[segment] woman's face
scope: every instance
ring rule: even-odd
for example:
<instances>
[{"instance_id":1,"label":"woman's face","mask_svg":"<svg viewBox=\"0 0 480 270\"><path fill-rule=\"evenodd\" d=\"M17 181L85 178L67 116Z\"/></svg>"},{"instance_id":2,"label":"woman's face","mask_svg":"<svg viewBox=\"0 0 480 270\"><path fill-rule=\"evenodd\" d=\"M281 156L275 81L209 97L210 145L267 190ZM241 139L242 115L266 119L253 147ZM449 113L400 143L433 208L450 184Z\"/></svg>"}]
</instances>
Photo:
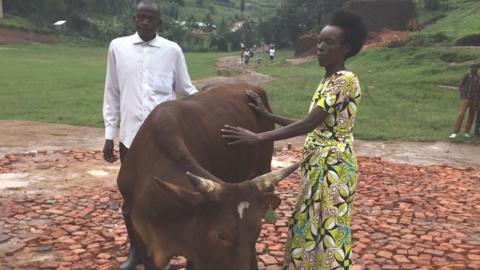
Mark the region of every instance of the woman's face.
<instances>
[{"instance_id":1,"label":"woman's face","mask_svg":"<svg viewBox=\"0 0 480 270\"><path fill-rule=\"evenodd\" d=\"M341 62L342 64L345 60L345 56L350 51L350 45L344 41L344 34L342 29L335 26L328 25L323 28L318 37L317 44L317 53L319 65L325 67L336 65Z\"/></svg>"}]
</instances>

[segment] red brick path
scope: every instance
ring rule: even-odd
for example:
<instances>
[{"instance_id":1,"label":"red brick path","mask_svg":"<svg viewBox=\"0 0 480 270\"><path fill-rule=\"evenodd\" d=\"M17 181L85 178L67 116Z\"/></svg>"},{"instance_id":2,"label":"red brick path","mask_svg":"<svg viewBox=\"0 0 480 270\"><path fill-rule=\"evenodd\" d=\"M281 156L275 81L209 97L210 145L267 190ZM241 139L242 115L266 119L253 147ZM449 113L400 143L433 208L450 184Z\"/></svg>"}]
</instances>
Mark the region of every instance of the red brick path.
<instances>
[{"instance_id":1,"label":"red brick path","mask_svg":"<svg viewBox=\"0 0 480 270\"><path fill-rule=\"evenodd\" d=\"M361 175L356 196L353 225L354 245L354 269L480 269L480 169L465 169L446 166L417 166L393 164L374 158L360 158ZM26 192L22 195L0 194L0 269L113 269L125 258L127 251L127 240L119 210L121 199L115 188L78 188L65 191L60 195L34 194ZM289 179L282 181L277 190L283 201L277 212L276 225L265 224L256 247L261 267L278 270L283 261L283 250L286 237L288 219L294 205L299 176L298 170ZM15 170L12 164L36 156L20 155L0 160L0 173ZM298 151L276 153L278 158L301 158ZM82 156L82 162L101 157L98 151ZM182 260L176 260L174 267L182 267ZM64 155L75 158L73 152L65 152Z\"/></svg>"}]
</instances>

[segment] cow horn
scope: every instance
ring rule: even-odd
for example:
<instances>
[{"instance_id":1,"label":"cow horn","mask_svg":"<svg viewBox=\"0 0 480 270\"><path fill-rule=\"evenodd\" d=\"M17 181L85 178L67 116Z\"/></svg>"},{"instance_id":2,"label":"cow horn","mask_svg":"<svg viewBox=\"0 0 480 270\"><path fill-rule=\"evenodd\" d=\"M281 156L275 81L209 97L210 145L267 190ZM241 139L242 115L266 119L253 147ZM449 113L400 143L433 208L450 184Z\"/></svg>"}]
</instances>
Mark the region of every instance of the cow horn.
<instances>
[{"instance_id":1,"label":"cow horn","mask_svg":"<svg viewBox=\"0 0 480 270\"><path fill-rule=\"evenodd\" d=\"M208 196L213 198L217 196L210 196L213 195L218 195L221 190L222 190L222 186L219 184L213 181L193 174L189 172L186 172L195 188L202 193Z\"/></svg>"},{"instance_id":2,"label":"cow horn","mask_svg":"<svg viewBox=\"0 0 480 270\"><path fill-rule=\"evenodd\" d=\"M278 182L286 177L294 171L300 166L300 162L298 162L285 168L272 172L259 176L250 181L254 182L260 191L265 191L272 186Z\"/></svg>"}]
</instances>

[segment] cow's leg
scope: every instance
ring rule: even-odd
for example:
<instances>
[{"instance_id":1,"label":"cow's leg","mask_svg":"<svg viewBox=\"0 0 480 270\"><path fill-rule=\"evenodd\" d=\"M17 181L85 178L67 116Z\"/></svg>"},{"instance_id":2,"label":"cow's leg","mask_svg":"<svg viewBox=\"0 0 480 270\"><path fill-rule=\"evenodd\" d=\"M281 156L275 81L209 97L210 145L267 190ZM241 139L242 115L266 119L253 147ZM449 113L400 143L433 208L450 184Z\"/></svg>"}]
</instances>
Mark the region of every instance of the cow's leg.
<instances>
[{"instance_id":1,"label":"cow's leg","mask_svg":"<svg viewBox=\"0 0 480 270\"><path fill-rule=\"evenodd\" d=\"M251 269L254 270L258 270L258 262L257 258L256 249L253 250L252 262Z\"/></svg>"},{"instance_id":2,"label":"cow's leg","mask_svg":"<svg viewBox=\"0 0 480 270\"><path fill-rule=\"evenodd\" d=\"M166 266L162 267L157 267L153 258L151 257L145 256L144 259L144 269L147 270L172 270L172 269L169 265L169 260L165 260L165 261L164 265L163 263L161 264Z\"/></svg>"},{"instance_id":3,"label":"cow's leg","mask_svg":"<svg viewBox=\"0 0 480 270\"><path fill-rule=\"evenodd\" d=\"M195 268L192 262L191 261L187 261L187 263L186 270L195 270Z\"/></svg>"}]
</instances>

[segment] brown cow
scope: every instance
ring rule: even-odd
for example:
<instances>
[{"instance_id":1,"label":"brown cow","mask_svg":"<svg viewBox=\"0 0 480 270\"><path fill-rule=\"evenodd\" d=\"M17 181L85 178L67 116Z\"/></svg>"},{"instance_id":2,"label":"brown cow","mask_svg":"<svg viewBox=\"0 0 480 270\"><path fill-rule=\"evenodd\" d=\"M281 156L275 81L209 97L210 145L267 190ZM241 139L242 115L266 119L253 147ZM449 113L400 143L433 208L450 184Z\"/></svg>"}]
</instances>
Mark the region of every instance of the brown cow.
<instances>
[{"instance_id":1,"label":"brown cow","mask_svg":"<svg viewBox=\"0 0 480 270\"><path fill-rule=\"evenodd\" d=\"M146 269L160 269L168 264L170 258L176 255L185 256L189 261L189 268L199 270L244 270L257 269L255 246L260 231L262 218L269 206L276 208L281 200L271 192L273 184L296 169L298 164L277 172L269 173L273 147L272 142L249 146L228 146L222 138L221 129L225 124L241 126L256 132L272 130L275 126L269 120L259 117L249 108L246 90L253 90L259 94L268 108L266 95L260 88L245 84L211 86L206 90L185 100L166 102L156 107L143 124L132 144L119 172L118 185L131 214L134 229L144 253ZM244 181L255 177L253 181Z\"/></svg>"}]
</instances>

